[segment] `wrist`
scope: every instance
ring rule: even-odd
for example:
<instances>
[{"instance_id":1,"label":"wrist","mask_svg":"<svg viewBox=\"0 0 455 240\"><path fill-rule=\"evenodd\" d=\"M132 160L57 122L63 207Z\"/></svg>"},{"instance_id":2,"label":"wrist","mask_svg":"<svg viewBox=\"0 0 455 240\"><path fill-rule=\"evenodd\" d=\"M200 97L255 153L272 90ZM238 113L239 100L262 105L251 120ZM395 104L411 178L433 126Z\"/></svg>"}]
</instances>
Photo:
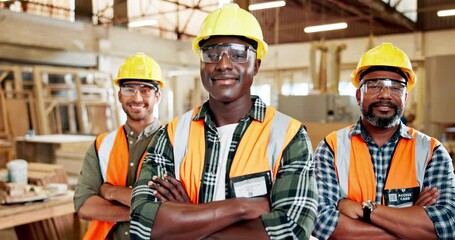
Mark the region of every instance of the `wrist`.
<instances>
[{"instance_id":1,"label":"wrist","mask_svg":"<svg viewBox=\"0 0 455 240\"><path fill-rule=\"evenodd\" d=\"M101 197L105 198L107 200L111 201L112 199L112 185L108 183L103 183L100 187L100 193L99 193Z\"/></svg>"},{"instance_id":2,"label":"wrist","mask_svg":"<svg viewBox=\"0 0 455 240\"><path fill-rule=\"evenodd\" d=\"M371 222L371 217L370 219L371 214L376 207L377 207L377 203L376 202L371 200L367 200L362 203L363 213L363 217L362 219L366 222L372 223Z\"/></svg>"}]
</instances>

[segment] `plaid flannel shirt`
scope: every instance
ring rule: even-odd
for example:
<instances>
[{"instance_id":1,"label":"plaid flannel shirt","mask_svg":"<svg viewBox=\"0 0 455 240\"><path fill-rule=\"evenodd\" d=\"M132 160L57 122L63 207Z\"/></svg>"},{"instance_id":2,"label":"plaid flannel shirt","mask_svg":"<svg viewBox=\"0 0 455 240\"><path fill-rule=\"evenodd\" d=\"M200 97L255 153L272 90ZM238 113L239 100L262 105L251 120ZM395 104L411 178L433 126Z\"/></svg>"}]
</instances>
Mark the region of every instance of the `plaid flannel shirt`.
<instances>
[{"instance_id":1,"label":"plaid flannel shirt","mask_svg":"<svg viewBox=\"0 0 455 240\"><path fill-rule=\"evenodd\" d=\"M262 221L268 234L271 239L303 239L311 234L316 216L317 204L317 191L314 173L314 164L312 158L312 148L307 134L302 125L298 132L285 149L281 161L281 165L271 191L270 201L271 205L271 213L262 215ZM173 151L166 129L161 129L150 145L151 146L144 162L140 176L133 190L132 196L131 235L132 239L149 239L154 219L160 204L153 195L147 184L153 175L162 176L166 173L173 176L174 172ZM210 116L208 102L206 102L197 114L194 119L204 119L206 131L205 172L201 185L200 196L201 203L211 202L214 197L215 179L217 167L219 152L219 145L216 127ZM241 119L234 133L227 161L229 166L232 161L241 138L252 121L263 121L267 106L257 97L252 96L253 108L249 113Z\"/></svg>"}]
</instances>

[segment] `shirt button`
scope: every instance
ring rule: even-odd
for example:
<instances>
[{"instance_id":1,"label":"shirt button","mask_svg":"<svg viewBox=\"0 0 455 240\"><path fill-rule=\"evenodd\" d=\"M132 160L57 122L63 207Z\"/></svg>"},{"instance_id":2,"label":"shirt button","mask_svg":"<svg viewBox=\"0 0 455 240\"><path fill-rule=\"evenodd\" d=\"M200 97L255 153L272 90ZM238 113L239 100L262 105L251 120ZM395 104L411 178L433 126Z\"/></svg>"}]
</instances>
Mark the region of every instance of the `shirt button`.
<instances>
[{"instance_id":1,"label":"shirt button","mask_svg":"<svg viewBox=\"0 0 455 240\"><path fill-rule=\"evenodd\" d=\"M132 188L132 186L129 186L129 188Z\"/></svg>"},{"instance_id":2,"label":"shirt button","mask_svg":"<svg viewBox=\"0 0 455 240\"><path fill-rule=\"evenodd\" d=\"M129 144L133 144L133 141L129 141Z\"/></svg>"},{"instance_id":3,"label":"shirt button","mask_svg":"<svg viewBox=\"0 0 455 240\"><path fill-rule=\"evenodd\" d=\"M130 166L133 167L134 165L133 161L132 163L131 161Z\"/></svg>"},{"instance_id":4,"label":"shirt button","mask_svg":"<svg viewBox=\"0 0 455 240\"><path fill-rule=\"evenodd\" d=\"M128 234L127 230L126 232L124 232L125 235L129 235Z\"/></svg>"},{"instance_id":5,"label":"shirt button","mask_svg":"<svg viewBox=\"0 0 455 240\"><path fill-rule=\"evenodd\" d=\"M132 131L131 130L129 134L131 135L134 135L134 132Z\"/></svg>"}]
</instances>

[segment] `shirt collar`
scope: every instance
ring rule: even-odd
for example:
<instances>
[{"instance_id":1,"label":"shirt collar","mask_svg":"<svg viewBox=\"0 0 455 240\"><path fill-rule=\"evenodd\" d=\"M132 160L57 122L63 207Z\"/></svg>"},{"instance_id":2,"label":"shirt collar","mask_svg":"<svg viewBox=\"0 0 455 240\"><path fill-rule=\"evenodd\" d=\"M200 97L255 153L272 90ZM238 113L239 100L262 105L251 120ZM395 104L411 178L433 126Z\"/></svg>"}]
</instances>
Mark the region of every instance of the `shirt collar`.
<instances>
[{"instance_id":1,"label":"shirt collar","mask_svg":"<svg viewBox=\"0 0 455 240\"><path fill-rule=\"evenodd\" d=\"M246 116L242 118L242 120L250 118L261 122L263 121L265 116L266 106L264 102L258 96L252 95L251 98L253 105L252 109L250 111ZM209 101L207 100L202 106L199 110L195 117L192 119L195 120L205 119L207 118L210 112Z\"/></svg>"},{"instance_id":2,"label":"shirt collar","mask_svg":"<svg viewBox=\"0 0 455 240\"><path fill-rule=\"evenodd\" d=\"M138 139L144 138L148 137L158 130L161 126L161 125L160 121L156 118L154 118L154 121L150 124L145 127L143 131L139 134ZM125 129L128 134L131 130L131 127L129 126L125 123L124 126Z\"/></svg>"}]
</instances>

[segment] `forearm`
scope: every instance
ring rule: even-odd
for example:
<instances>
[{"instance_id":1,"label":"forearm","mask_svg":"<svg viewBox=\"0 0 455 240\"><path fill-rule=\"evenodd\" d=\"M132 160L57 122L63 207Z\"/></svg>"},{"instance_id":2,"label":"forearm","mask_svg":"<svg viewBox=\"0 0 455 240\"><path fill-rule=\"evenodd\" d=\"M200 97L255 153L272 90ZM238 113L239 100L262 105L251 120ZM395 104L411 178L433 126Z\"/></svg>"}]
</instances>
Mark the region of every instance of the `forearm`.
<instances>
[{"instance_id":1,"label":"forearm","mask_svg":"<svg viewBox=\"0 0 455 240\"><path fill-rule=\"evenodd\" d=\"M109 201L99 196L92 196L85 201L79 209L78 214L81 218L89 220L97 220L109 222L120 222L129 221L130 215L130 208L126 206L118 204L114 202Z\"/></svg>"},{"instance_id":2,"label":"forearm","mask_svg":"<svg viewBox=\"0 0 455 240\"><path fill-rule=\"evenodd\" d=\"M264 228L262 221L259 219L250 220L246 221L238 222L225 228L206 237L207 240L214 239L232 240L243 239L254 239L258 240L265 239L269 239L269 238Z\"/></svg>"},{"instance_id":3,"label":"forearm","mask_svg":"<svg viewBox=\"0 0 455 240\"><path fill-rule=\"evenodd\" d=\"M257 219L260 221L260 215L269 210L267 209L262 210L261 205L268 205L267 199L230 199L228 200L211 202L204 204L187 204L168 202L163 202L158 211L153 226L151 237L153 239L196 239L203 238L230 226L238 222L246 220Z\"/></svg>"},{"instance_id":4,"label":"forearm","mask_svg":"<svg viewBox=\"0 0 455 240\"><path fill-rule=\"evenodd\" d=\"M388 231L401 238L410 240L415 239L438 239L432 222L426 213L423 207L419 206L415 206L404 208L395 208L379 205L371 214L371 220L375 225Z\"/></svg>"},{"instance_id":5,"label":"forearm","mask_svg":"<svg viewBox=\"0 0 455 240\"><path fill-rule=\"evenodd\" d=\"M382 240L397 239L399 238L386 231L374 225L364 222L365 221L350 218L340 213L339 220L334 231L329 239L336 240L343 240L341 239L350 240L360 240L369 239Z\"/></svg>"},{"instance_id":6,"label":"forearm","mask_svg":"<svg viewBox=\"0 0 455 240\"><path fill-rule=\"evenodd\" d=\"M110 184L106 183L105 183L101 185L100 190L100 196L110 201L115 201L126 206L130 207L131 205L131 197L132 189L127 187L118 186L114 186Z\"/></svg>"}]
</instances>

